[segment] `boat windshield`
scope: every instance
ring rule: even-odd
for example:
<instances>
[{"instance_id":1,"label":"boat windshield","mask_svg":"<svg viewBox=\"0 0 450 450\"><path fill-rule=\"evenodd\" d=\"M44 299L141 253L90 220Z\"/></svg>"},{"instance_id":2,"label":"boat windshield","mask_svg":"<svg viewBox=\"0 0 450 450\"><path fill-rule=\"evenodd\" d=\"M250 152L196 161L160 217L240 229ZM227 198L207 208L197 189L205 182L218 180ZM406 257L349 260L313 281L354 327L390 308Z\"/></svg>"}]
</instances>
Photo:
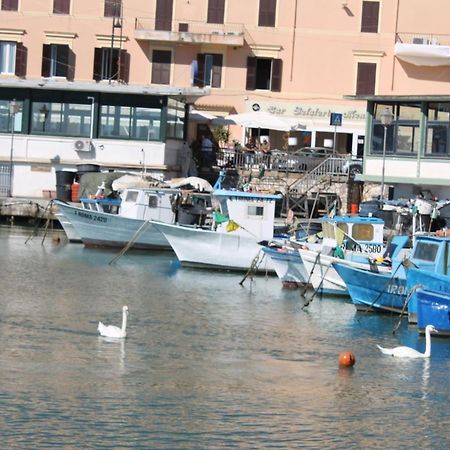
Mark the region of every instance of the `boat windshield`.
<instances>
[{"instance_id":1,"label":"boat windshield","mask_svg":"<svg viewBox=\"0 0 450 450\"><path fill-rule=\"evenodd\" d=\"M421 260L429 262L434 262L439 248L439 244L435 243L427 242L417 242L417 243L412 256L413 259Z\"/></svg>"}]
</instances>

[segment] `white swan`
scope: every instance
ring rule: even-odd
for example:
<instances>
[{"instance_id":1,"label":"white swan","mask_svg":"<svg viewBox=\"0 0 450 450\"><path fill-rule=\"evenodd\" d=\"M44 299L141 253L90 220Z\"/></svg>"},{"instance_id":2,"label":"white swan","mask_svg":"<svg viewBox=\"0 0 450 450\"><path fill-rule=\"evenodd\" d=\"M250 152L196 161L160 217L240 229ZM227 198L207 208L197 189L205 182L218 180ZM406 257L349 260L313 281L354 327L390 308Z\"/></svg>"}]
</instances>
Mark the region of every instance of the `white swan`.
<instances>
[{"instance_id":1,"label":"white swan","mask_svg":"<svg viewBox=\"0 0 450 450\"><path fill-rule=\"evenodd\" d=\"M425 352L421 353L414 349L409 347L404 346L400 346L395 348L384 348L378 345L377 346L383 354L390 355L395 357L414 358L429 358L431 355L431 332L437 332L436 328L432 325L427 325L425 329L426 345Z\"/></svg>"},{"instance_id":2,"label":"white swan","mask_svg":"<svg viewBox=\"0 0 450 450\"><path fill-rule=\"evenodd\" d=\"M128 308L127 306L123 306L122 311L123 311L122 318L122 327L120 328L116 326L112 325L105 325L100 321L98 325L98 330L101 336L113 338L126 338L126 328L127 324Z\"/></svg>"}]
</instances>

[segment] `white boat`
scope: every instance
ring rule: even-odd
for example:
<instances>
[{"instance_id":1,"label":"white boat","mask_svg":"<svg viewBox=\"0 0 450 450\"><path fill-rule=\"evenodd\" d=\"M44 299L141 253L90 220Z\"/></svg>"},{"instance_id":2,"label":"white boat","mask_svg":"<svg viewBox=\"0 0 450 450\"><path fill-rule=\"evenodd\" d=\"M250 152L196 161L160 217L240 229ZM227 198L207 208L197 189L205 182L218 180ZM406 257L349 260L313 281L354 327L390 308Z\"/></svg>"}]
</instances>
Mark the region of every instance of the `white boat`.
<instances>
[{"instance_id":1,"label":"white boat","mask_svg":"<svg viewBox=\"0 0 450 450\"><path fill-rule=\"evenodd\" d=\"M58 218L62 226L66 228L68 222L86 247L123 247L129 244L132 248L143 249L171 249L170 245L165 238L153 225L154 220L171 223L177 222L202 225L206 217L206 208L210 203L210 194L166 188L130 188L122 191L120 205L118 213L105 212L105 206L110 201L105 199L80 199L82 207L77 207L61 201L55 200L59 213Z\"/></svg>"},{"instance_id":2,"label":"white boat","mask_svg":"<svg viewBox=\"0 0 450 450\"><path fill-rule=\"evenodd\" d=\"M271 240L273 236L275 208L275 201L281 199L281 195L274 195L221 189L219 183L213 193L212 201L220 208L220 213L213 214L214 219L213 226L209 229L187 226L158 223L154 224L164 235L172 247L181 263L185 265L236 270L247 270L251 268L257 271L273 271L273 267L262 252L262 247L258 242Z\"/></svg>"},{"instance_id":3,"label":"white boat","mask_svg":"<svg viewBox=\"0 0 450 450\"><path fill-rule=\"evenodd\" d=\"M345 250L345 256L348 260L352 259L362 263L368 264L367 256L377 257L383 253L383 220L378 218L369 218L351 215L353 216L346 216L323 217L320 221L323 230L300 241L296 240L287 243L279 248L264 248L264 252L271 260L277 274L284 286L299 285L299 286L312 285L321 278L318 270L310 277L311 267L306 265L302 257L309 251L316 255L319 251L321 257L318 261L312 260L317 264L324 264L328 267L325 255L332 255L336 247L342 248L349 247L353 250ZM340 288L335 287L334 280L329 287L332 292L341 292ZM320 287L328 286L327 279ZM321 274L328 276L328 271ZM363 256L359 256L362 252Z\"/></svg>"}]
</instances>

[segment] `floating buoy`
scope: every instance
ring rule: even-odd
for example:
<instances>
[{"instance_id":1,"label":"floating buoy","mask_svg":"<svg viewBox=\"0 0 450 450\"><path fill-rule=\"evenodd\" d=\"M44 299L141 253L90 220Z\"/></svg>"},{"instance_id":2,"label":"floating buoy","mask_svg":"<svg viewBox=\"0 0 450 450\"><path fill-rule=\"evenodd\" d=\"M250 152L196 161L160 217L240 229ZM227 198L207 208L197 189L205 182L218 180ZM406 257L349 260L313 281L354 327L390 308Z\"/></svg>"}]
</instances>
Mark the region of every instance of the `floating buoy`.
<instances>
[{"instance_id":1,"label":"floating buoy","mask_svg":"<svg viewBox=\"0 0 450 450\"><path fill-rule=\"evenodd\" d=\"M339 356L338 361L340 366L348 367L352 367L355 363L356 359L353 353L348 351L344 351L339 354Z\"/></svg>"}]
</instances>

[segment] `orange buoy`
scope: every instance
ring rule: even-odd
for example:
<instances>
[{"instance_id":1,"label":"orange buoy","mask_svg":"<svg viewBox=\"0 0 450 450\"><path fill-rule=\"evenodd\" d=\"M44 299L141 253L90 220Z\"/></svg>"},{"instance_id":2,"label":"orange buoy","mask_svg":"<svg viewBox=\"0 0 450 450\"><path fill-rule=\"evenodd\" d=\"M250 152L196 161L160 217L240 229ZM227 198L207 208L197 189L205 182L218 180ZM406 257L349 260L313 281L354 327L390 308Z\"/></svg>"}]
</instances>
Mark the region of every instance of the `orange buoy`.
<instances>
[{"instance_id":1,"label":"orange buoy","mask_svg":"<svg viewBox=\"0 0 450 450\"><path fill-rule=\"evenodd\" d=\"M356 359L353 353L348 351L344 351L339 354L339 356L338 361L340 366L348 367L352 367L355 363Z\"/></svg>"},{"instance_id":2,"label":"orange buoy","mask_svg":"<svg viewBox=\"0 0 450 450\"><path fill-rule=\"evenodd\" d=\"M74 202L78 202L79 200L79 196L78 196L80 184L76 181L74 181L71 187L71 201Z\"/></svg>"}]
</instances>

